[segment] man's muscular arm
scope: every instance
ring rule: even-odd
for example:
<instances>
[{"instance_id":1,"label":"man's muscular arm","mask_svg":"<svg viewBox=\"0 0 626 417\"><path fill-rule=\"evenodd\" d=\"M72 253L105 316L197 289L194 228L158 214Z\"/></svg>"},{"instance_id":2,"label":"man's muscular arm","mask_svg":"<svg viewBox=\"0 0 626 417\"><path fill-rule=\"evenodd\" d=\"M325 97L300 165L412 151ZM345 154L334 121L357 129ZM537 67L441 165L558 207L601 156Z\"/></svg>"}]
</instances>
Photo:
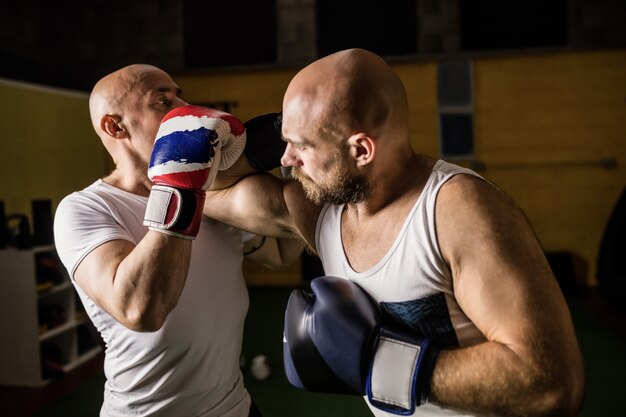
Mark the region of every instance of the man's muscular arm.
<instances>
[{"instance_id":1,"label":"man's muscular arm","mask_svg":"<svg viewBox=\"0 0 626 417\"><path fill-rule=\"evenodd\" d=\"M455 296L464 312L486 337L487 342L472 347L441 351L432 379L431 401L448 407L477 412L482 415L575 415L581 405L584 383L582 360L567 307L541 248L524 215L510 200L492 186L476 178L458 175L441 188L436 205L436 223L441 251L453 274Z\"/></svg>"},{"instance_id":2,"label":"man's muscular arm","mask_svg":"<svg viewBox=\"0 0 626 417\"><path fill-rule=\"evenodd\" d=\"M227 188L208 191L203 214L229 225L264 236L284 238L302 238L314 249L314 239L315 227L321 207L316 205L306 198L298 181L282 179L268 173L258 173L241 179L233 185Z\"/></svg>"},{"instance_id":3,"label":"man's muscular arm","mask_svg":"<svg viewBox=\"0 0 626 417\"><path fill-rule=\"evenodd\" d=\"M176 305L186 280L191 250L191 240L176 237L150 230L137 246L127 241L117 240L104 243L88 254L76 269L74 277L79 286L95 302L122 324L132 330L139 331L156 331L161 327L167 316Z\"/></svg>"}]
</instances>

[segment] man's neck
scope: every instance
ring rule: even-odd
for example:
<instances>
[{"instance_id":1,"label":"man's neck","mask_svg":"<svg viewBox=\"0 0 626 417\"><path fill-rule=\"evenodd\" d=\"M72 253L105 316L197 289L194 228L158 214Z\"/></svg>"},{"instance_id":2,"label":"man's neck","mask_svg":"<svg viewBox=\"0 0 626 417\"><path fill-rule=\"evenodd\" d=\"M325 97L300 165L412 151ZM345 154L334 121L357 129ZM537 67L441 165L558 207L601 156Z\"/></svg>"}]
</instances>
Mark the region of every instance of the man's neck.
<instances>
[{"instance_id":1,"label":"man's neck","mask_svg":"<svg viewBox=\"0 0 626 417\"><path fill-rule=\"evenodd\" d=\"M370 194L366 200L359 203L347 205L346 210L361 218L373 217L391 207L407 204L413 204L416 200L420 193L429 176L435 161L431 159L413 154L402 164L398 164L390 168L384 169L377 177L372 180L373 188Z\"/></svg>"},{"instance_id":2,"label":"man's neck","mask_svg":"<svg viewBox=\"0 0 626 417\"><path fill-rule=\"evenodd\" d=\"M118 166L107 176L101 179L106 183L115 187L134 194L148 197L152 186L152 182L149 179L145 170L135 169L129 170L125 170Z\"/></svg>"}]
</instances>

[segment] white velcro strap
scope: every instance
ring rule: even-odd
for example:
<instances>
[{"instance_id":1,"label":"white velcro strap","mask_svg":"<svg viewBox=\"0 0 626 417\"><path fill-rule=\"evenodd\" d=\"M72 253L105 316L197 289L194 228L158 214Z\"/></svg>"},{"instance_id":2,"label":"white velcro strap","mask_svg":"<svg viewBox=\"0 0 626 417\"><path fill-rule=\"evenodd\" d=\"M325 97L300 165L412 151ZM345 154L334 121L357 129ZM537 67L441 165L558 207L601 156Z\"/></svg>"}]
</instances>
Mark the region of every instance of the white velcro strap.
<instances>
[{"instance_id":1,"label":"white velcro strap","mask_svg":"<svg viewBox=\"0 0 626 417\"><path fill-rule=\"evenodd\" d=\"M175 188L161 185L153 185L148 201L143 224L151 228L165 230L170 229L176 222L180 215L182 197L180 191ZM175 204L173 216L168 219L168 211L171 204ZM174 202L171 201L174 197Z\"/></svg>"},{"instance_id":2,"label":"white velcro strap","mask_svg":"<svg viewBox=\"0 0 626 417\"><path fill-rule=\"evenodd\" d=\"M421 348L417 345L385 337L380 337L377 349L374 358L371 371L371 399L383 405L388 405L394 408L398 407L407 410L412 410L415 406L415 387L417 375L417 365Z\"/></svg>"}]
</instances>

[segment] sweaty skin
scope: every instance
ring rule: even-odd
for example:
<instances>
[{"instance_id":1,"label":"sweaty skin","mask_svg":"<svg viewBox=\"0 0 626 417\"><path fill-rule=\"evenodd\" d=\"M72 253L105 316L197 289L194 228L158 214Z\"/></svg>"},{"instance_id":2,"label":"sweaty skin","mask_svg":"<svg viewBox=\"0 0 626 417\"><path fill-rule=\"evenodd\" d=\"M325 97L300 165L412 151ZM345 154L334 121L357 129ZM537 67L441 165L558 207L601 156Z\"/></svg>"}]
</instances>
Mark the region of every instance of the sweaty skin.
<instances>
[{"instance_id":1,"label":"sweaty skin","mask_svg":"<svg viewBox=\"0 0 626 417\"><path fill-rule=\"evenodd\" d=\"M205 213L222 221L264 235L304 237L311 250L315 251L315 227L323 203L345 204L341 221L341 234L345 255L356 272L367 271L385 256L427 181L435 160L413 153L410 145L407 97L400 79L381 58L367 51L352 48L323 58L300 71L290 83L284 96L282 134L288 145L281 162L290 168L297 181L285 182L266 174L248 175L231 187L209 193L210 206ZM486 341L473 346L441 351L433 374L430 401L445 408L485 415L509 415L532 416L576 415L581 406L584 389L584 374L581 356L567 306L536 237L525 216L510 198L484 180L460 173L443 185L436 200L435 220L440 251L452 274L455 298L466 315L484 335Z\"/></svg>"}]
</instances>

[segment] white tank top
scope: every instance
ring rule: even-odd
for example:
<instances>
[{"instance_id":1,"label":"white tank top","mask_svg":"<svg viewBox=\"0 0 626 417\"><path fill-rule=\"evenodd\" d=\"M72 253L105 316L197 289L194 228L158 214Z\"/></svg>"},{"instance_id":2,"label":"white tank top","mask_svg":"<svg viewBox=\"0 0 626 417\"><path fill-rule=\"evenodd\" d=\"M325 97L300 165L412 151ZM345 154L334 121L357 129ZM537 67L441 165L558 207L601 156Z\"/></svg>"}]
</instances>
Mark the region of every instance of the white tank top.
<instances>
[{"instance_id":1,"label":"white tank top","mask_svg":"<svg viewBox=\"0 0 626 417\"><path fill-rule=\"evenodd\" d=\"M440 160L436 162L422 192L410 212L392 246L386 254L375 266L364 272L357 272L352 269L344 252L341 236L341 217L344 205L326 205L322 210L318 219L315 239L316 247L326 275L346 278L360 285L379 303L386 318L421 336L432 338L443 348L473 345L485 341L484 337L459 307L454 295L451 273L440 252L435 225L435 203L438 192L443 184L456 174L467 174L482 178L473 171ZM449 410L444 410L431 404L427 404L416 409L415 416L460 415ZM391 415L369 406L377 417Z\"/></svg>"}]
</instances>

